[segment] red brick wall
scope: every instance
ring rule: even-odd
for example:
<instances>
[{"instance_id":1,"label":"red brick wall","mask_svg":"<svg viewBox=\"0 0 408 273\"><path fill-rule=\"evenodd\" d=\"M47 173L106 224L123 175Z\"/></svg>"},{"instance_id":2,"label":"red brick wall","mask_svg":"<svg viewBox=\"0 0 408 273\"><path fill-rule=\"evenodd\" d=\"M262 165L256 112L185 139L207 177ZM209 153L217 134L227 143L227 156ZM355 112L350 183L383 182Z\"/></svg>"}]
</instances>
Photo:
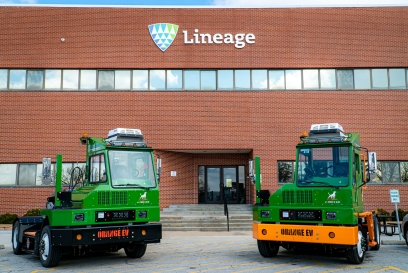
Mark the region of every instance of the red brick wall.
<instances>
[{"instance_id":1,"label":"red brick wall","mask_svg":"<svg viewBox=\"0 0 408 273\"><path fill-rule=\"evenodd\" d=\"M408 38L408 7L346 8L279 8L245 9L143 8L68 8L46 7L0 7L1 50L0 67L33 68L171 68L258 68L391 67L407 66L408 49L406 45ZM253 33L256 37L255 44L247 45L242 49L236 49L230 44L211 45L207 44L184 45L182 30L187 30L190 36L198 28L200 33L221 34ZM148 31L148 25L162 22L176 24L180 27L176 39L166 52L161 52L153 42ZM65 42L61 42L61 38L65 38Z\"/></svg>"},{"instance_id":2,"label":"red brick wall","mask_svg":"<svg viewBox=\"0 0 408 273\"><path fill-rule=\"evenodd\" d=\"M107 136L108 131L117 127L141 128L149 144L162 154L164 174L161 181L162 207L172 203L197 203L197 165L207 163L240 164L253 156L229 155L210 156L210 161L199 155L171 153L165 150L241 149L252 150L254 156L261 156L263 188L277 189L277 160L295 160L295 148L300 132L307 131L312 123L339 122L347 132L360 131L362 145L377 153L378 160L395 160L408 161L408 148L406 137L408 126L408 91L404 90L364 91L267 91L207 92L34 92L0 92L0 163L40 162L43 157L62 154L65 162L84 161L85 151L78 139L83 131L93 136ZM0 7L0 68L187 68L303 68L408 67L408 31L408 7L383 8L227 9L163 9ZM198 27L201 33L255 33L256 43L237 50L231 45L184 45L181 30L188 30L190 34ZM24 213L28 207L21 207L23 203L31 204L30 209L43 205L51 189L22 189L0 188L0 213L13 212ZM402 209L408 210L407 190L405 185L371 185L365 194L366 208L373 209L379 207L389 210L394 209L389 200L389 188L400 189ZM164 54L152 42L146 26L158 22L178 23L180 28L176 40ZM168 176L173 167L179 170L176 178Z\"/></svg>"}]
</instances>

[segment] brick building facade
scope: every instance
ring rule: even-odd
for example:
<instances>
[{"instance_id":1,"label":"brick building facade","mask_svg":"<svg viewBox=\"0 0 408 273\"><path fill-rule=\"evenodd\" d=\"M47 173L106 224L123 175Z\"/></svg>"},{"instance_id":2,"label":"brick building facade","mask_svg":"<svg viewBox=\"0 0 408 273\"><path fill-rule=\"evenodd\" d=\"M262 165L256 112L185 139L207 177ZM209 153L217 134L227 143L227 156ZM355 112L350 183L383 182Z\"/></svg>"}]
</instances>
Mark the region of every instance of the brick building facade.
<instances>
[{"instance_id":1,"label":"brick building facade","mask_svg":"<svg viewBox=\"0 0 408 273\"><path fill-rule=\"evenodd\" d=\"M200 168L225 173L232 171L242 180L241 193L245 198L236 202L254 203L254 187L245 177L248 172L248 160L260 155L263 187L274 191L280 186L278 162L291 162L295 160L295 149L300 133L308 130L313 123L339 122L347 132L360 132L362 145L377 153L379 162L407 162L408 94L406 79L408 64L408 7L326 8L269 8L239 9L217 8L167 8L57 7L2 6L0 10L0 69L9 81L0 92L0 164L4 169L16 165L17 172L22 164L41 163L42 157L53 157L60 152L65 162L85 162L85 148L79 144L79 136L85 131L92 136L107 136L108 131L117 127L140 128L149 144L162 159L161 194L161 207L167 207L171 204L187 204L208 203L201 199L199 185ZM149 88L142 90L81 90L68 90L47 88L46 76L41 88L11 88L12 75L18 71L113 70L142 70L181 70L187 75L186 71L208 71L231 70L265 71L286 70L302 71L345 70L352 71L355 78L353 88L339 88L339 82L334 89L320 87L310 90L303 81L301 88L290 88L288 75L286 88L248 88L239 88L235 85L231 90L189 90L184 84L181 90L164 90ZM53 188L48 186L22 185L1 180L0 172L0 215L7 212L21 214L34 207L43 207ZM382 208L391 212L394 208L389 196L389 189L399 189L401 198L400 208L408 210L408 188L402 177L399 181L384 181L372 183L364 193L365 206L368 210ZM171 23L179 26L178 33L172 44L163 52L153 42L147 26L156 23ZM386 69L389 81L388 88L374 88L374 77L370 76L370 88L356 88L359 69L373 73ZM253 42L239 48L213 35L236 34L254 34ZM210 34L214 43L188 43L194 34ZM392 85L394 72L404 71L405 86L399 88ZM405 175L405 170L400 169L399 176ZM238 80L237 72L233 79Z\"/></svg>"}]
</instances>

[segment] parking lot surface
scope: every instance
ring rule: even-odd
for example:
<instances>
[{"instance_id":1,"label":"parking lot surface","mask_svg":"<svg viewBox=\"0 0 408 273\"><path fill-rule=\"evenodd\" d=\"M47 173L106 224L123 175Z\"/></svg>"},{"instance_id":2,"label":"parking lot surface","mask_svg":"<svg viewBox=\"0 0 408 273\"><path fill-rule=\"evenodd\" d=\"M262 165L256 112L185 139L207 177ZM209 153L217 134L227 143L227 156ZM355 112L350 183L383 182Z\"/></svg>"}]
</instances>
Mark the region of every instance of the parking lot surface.
<instances>
[{"instance_id":1,"label":"parking lot surface","mask_svg":"<svg viewBox=\"0 0 408 273\"><path fill-rule=\"evenodd\" d=\"M364 272L408 272L408 247L403 241L398 244L382 245L379 251L368 251L365 260L361 265L349 265L342 254L323 255L316 253L295 253L281 248L276 258L264 258L259 254L255 240L250 232L213 232L209 233L201 232L164 232L161 243L148 245L146 253L141 259L131 259L126 256L123 250L113 253L90 254L80 257L63 256L59 265L54 268L43 268L38 257L31 255L14 255L11 248L11 231L0 231L0 245L4 244L5 248L0 250L0 272L29 272L33 273L46 272L79 272L83 273L94 272L216 272L320 272L328 273L335 272ZM388 241L398 240L398 236L381 237Z\"/></svg>"}]
</instances>

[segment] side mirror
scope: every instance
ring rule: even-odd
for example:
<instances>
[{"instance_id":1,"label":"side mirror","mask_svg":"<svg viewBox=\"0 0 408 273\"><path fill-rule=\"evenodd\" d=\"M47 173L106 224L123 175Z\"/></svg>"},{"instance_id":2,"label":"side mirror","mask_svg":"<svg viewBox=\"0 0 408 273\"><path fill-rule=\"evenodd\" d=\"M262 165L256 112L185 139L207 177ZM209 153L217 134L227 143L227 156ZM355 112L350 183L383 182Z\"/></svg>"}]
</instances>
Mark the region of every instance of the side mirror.
<instances>
[{"instance_id":1,"label":"side mirror","mask_svg":"<svg viewBox=\"0 0 408 273\"><path fill-rule=\"evenodd\" d=\"M42 161L42 184L45 185L50 185L51 183L51 158L43 158Z\"/></svg>"},{"instance_id":2,"label":"side mirror","mask_svg":"<svg viewBox=\"0 0 408 273\"><path fill-rule=\"evenodd\" d=\"M161 158L157 158L157 165L156 166L157 174L160 175L162 171L161 168Z\"/></svg>"},{"instance_id":3,"label":"side mirror","mask_svg":"<svg viewBox=\"0 0 408 273\"><path fill-rule=\"evenodd\" d=\"M249 160L248 164L249 166L249 177L254 177L254 169L253 160Z\"/></svg>"},{"instance_id":4,"label":"side mirror","mask_svg":"<svg viewBox=\"0 0 408 273\"><path fill-rule=\"evenodd\" d=\"M369 152L368 154L369 170L370 172L374 172L377 168L377 164L376 153L374 152Z\"/></svg>"}]
</instances>

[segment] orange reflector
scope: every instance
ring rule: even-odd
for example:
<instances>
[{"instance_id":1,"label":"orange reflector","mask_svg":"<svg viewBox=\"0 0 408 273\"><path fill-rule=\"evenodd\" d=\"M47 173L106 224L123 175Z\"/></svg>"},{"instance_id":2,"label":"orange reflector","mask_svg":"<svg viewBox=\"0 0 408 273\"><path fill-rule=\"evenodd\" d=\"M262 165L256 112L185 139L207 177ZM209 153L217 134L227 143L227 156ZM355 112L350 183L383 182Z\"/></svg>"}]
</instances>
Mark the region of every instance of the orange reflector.
<instances>
[{"instance_id":1,"label":"orange reflector","mask_svg":"<svg viewBox=\"0 0 408 273\"><path fill-rule=\"evenodd\" d=\"M82 137L88 137L88 133L82 133Z\"/></svg>"},{"instance_id":2,"label":"orange reflector","mask_svg":"<svg viewBox=\"0 0 408 273\"><path fill-rule=\"evenodd\" d=\"M146 235L147 231L146 233L146 230L142 230L141 233L143 236Z\"/></svg>"},{"instance_id":3,"label":"orange reflector","mask_svg":"<svg viewBox=\"0 0 408 273\"><path fill-rule=\"evenodd\" d=\"M265 229L263 229L262 232L263 235L266 235L267 234L267 230Z\"/></svg>"},{"instance_id":4,"label":"orange reflector","mask_svg":"<svg viewBox=\"0 0 408 273\"><path fill-rule=\"evenodd\" d=\"M126 146L126 143L122 143L121 147L122 146Z\"/></svg>"},{"instance_id":5,"label":"orange reflector","mask_svg":"<svg viewBox=\"0 0 408 273\"><path fill-rule=\"evenodd\" d=\"M335 233L334 232L330 232L329 235L330 238L335 238Z\"/></svg>"},{"instance_id":6,"label":"orange reflector","mask_svg":"<svg viewBox=\"0 0 408 273\"><path fill-rule=\"evenodd\" d=\"M305 131L301 133L302 138L303 137L307 137L308 136L307 131L306 133Z\"/></svg>"},{"instance_id":7,"label":"orange reflector","mask_svg":"<svg viewBox=\"0 0 408 273\"><path fill-rule=\"evenodd\" d=\"M81 234L77 234L76 237L76 238L79 242L82 238L82 235Z\"/></svg>"},{"instance_id":8,"label":"orange reflector","mask_svg":"<svg viewBox=\"0 0 408 273\"><path fill-rule=\"evenodd\" d=\"M111 146L111 144L109 143L107 143L107 146Z\"/></svg>"},{"instance_id":9,"label":"orange reflector","mask_svg":"<svg viewBox=\"0 0 408 273\"><path fill-rule=\"evenodd\" d=\"M330 140L329 138L328 142L332 142L331 138Z\"/></svg>"}]
</instances>

